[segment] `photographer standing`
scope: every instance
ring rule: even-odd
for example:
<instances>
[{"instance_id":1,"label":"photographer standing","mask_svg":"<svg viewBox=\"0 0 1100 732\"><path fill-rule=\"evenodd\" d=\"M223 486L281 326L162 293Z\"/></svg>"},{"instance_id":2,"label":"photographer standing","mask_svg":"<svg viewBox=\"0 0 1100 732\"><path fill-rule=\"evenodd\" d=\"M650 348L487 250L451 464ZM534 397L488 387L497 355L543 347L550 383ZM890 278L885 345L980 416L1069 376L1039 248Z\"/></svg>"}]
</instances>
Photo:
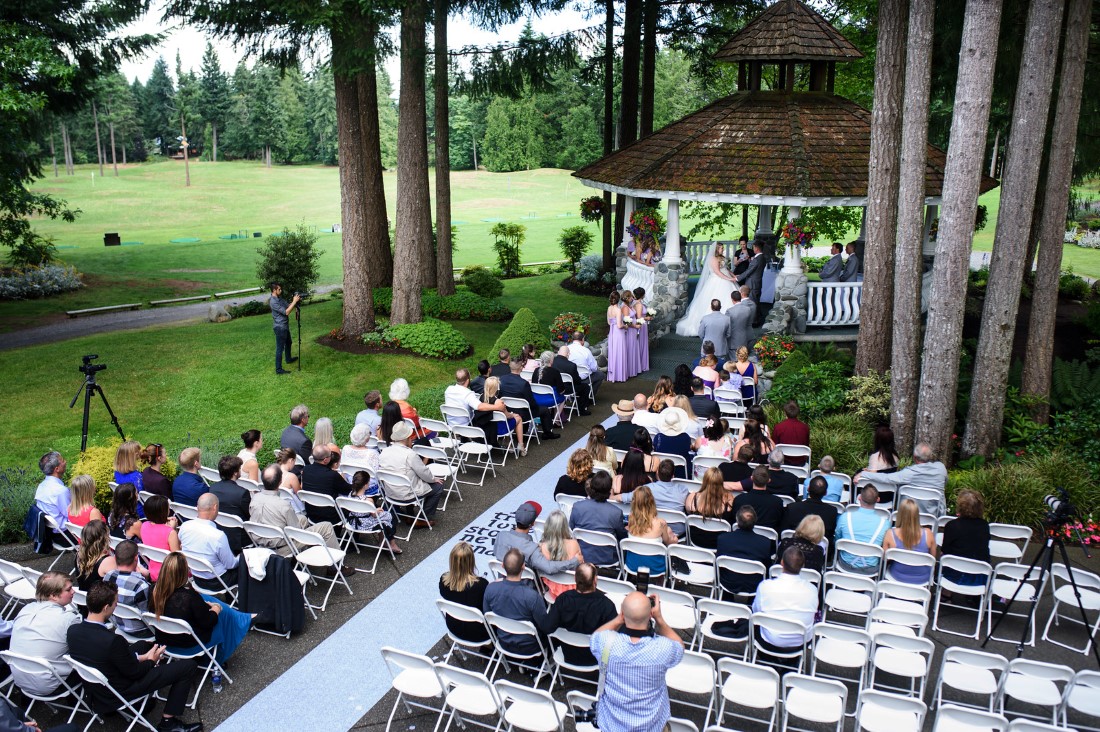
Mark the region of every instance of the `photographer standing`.
<instances>
[{"instance_id":1,"label":"photographer standing","mask_svg":"<svg viewBox=\"0 0 1100 732\"><path fill-rule=\"evenodd\" d=\"M275 374L290 373L282 368L284 353L287 365L297 361L297 357L291 357L291 339L289 325L289 316L297 306L300 301L300 295L295 294L289 303L281 298L282 290L281 282L272 282L270 286L271 296L269 302L273 318L273 326L275 338Z\"/></svg>"}]
</instances>

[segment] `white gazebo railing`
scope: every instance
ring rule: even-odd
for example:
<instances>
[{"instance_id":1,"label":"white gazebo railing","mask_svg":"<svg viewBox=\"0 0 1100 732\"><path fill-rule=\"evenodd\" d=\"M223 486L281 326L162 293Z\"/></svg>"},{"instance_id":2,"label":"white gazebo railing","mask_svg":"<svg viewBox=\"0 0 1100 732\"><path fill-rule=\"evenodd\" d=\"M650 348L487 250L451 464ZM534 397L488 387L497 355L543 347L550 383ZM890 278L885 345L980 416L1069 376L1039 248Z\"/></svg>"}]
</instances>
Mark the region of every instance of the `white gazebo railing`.
<instances>
[{"instance_id":1,"label":"white gazebo railing","mask_svg":"<svg viewBox=\"0 0 1100 732\"><path fill-rule=\"evenodd\" d=\"M860 321L860 305L862 282L810 282L807 286L807 326L851 326L858 325Z\"/></svg>"},{"instance_id":2,"label":"white gazebo railing","mask_svg":"<svg viewBox=\"0 0 1100 732\"><path fill-rule=\"evenodd\" d=\"M712 242L707 241L703 242L689 242L682 246L681 255L685 266L689 274L700 274L703 270L708 252Z\"/></svg>"},{"instance_id":3,"label":"white gazebo railing","mask_svg":"<svg viewBox=\"0 0 1100 732\"><path fill-rule=\"evenodd\" d=\"M650 301L654 295L655 289L654 285L655 279L654 267L645 265L631 258L626 257L626 272L621 283L624 289L633 290L641 286L646 292L645 301Z\"/></svg>"}]
</instances>

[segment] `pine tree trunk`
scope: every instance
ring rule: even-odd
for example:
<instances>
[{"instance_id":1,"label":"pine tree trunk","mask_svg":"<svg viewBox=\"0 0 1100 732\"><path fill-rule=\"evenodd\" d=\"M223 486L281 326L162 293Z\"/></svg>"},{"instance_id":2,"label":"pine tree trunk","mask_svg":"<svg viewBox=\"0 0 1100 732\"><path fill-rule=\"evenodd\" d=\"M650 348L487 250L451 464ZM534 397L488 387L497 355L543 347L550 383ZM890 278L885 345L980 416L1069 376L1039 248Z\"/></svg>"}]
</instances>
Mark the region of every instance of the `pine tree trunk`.
<instances>
[{"instance_id":1,"label":"pine tree trunk","mask_svg":"<svg viewBox=\"0 0 1100 732\"><path fill-rule=\"evenodd\" d=\"M422 318L421 287L424 280L424 269L435 265L423 255L430 250L430 232L424 225L426 220L430 222L430 206L428 188L425 107L425 7L419 0L406 0L401 12L401 56L398 147L397 209L394 282L392 303L391 322L397 324L420 322Z\"/></svg>"},{"instance_id":2,"label":"pine tree trunk","mask_svg":"<svg viewBox=\"0 0 1100 732\"><path fill-rule=\"evenodd\" d=\"M1063 225L1068 203L1088 47L1091 9L1091 0L1070 0L1065 24L1066 32L1061 64L1061 77L1052 132L1040 230L1040 244L1028 335L1028 357L1025 361L1022 379L1022 393L1041 398L1042 404L1036 411L1036 419L1043 423L1049 418L1049 403L1060 268L1063 251Z\"/></svg>"},{"instance_id":3,"label":"pine tree trunk","mask_svg":"<svg viewBox=\"0 0 1100 732\"><path fill-rule=\"evenodd\" d=\"M621 121L619 141L619 149L624 148L637 140L638 126L639 80L643 0L625 0L624 7L623 41L620 116ZM627 223L624 218L625 208L625 196L619 193L616 197L616 208L614 242L622 242L624 235L624 228Z\"/></svg>"},{"instance_id":4,"label":"pine tree trunk","mask_svg":"<svg viewBox=\"0 0 1100 732\"><path fill-rule=\"evenodd\" d=\"M212 145L213 143L212 160L213 162L217 162L218 150L218 132L217 123L213 121L212 126Z\"/></svg>"},{"instance_id":5,"label":"pine tree trunk","mask_svg":"<svg viewBox=\"0 0 1100 732\"><path fill-rule=\"evenodd\" d=\"M863 265L862 306L856 354L855 371L860 375L876 372L882 373L890 368L893 319L895 243L897 231L897 206L899 183L899 149L902 143L901 132L905 73L908 0L880 0L878 10L878 34L876 55L874 100L872 115L866 219L866 241Z\"/></svg>"},{"instance_id":6,"label":"pine tree trunk","mask_svg":"<svg viewBox=\"0 0 1100 732\"><path fill-rule=\"evenodd\" d=\"M334 79L338 137L338 159L341 199L343 286L344 297L343 306L342 329L346 337L357 338L376 327L373 307L372 276L366 243L366 223L364 191L364 159L361 154L360 101L356 79L346 75L339 70L345 50L345 40L333 33Z\"/></svg>"},{"instance_id":7,"label":"pine tree trunk","mask_svg":"<svg viewBox=\"0 0 1100 732\"><path fill-rule=\"evenodd\" d=\"M936 346L924 350L917 414L916 441L930 444L934 454L946 462L950 460L966 289L969 261L991 103L993 75L1002 7L1002 0L968 0L962 30L960 57L942 194L943 206L941 212L926 329L926 342Z\"/></svg>"},{"instance_id":8,"label":"pine tree trunk","mask_svg":"<svg viewBox=\"0 0 1100 732\"><path fill-rule=\"evenodd\" d=\"M909 14L903 115L899 169L895 260L891 370L891 422L899 452L906 455L912 450L920 369L921 337L921 294L923 267L923 237L926 191L925 187L933 30L935 10L935 0L923 0L911 4Z\"/></svg>"},{"instance_id":9,"label":"pine tree trunk","mask_svg":"<svg viewBox=\"0 0 1100 732\"><path fill-rule=\"evenodd\" d=\"M67 125L61 122L61 128L64 156L65 167L67 175L74 175L73 161L71 147L71 141L68 132Z\"/></svg>"},{"instance_id":10,"label":"pine tree trunk","mask_svg":"<svg viewBox=\"0 0 1100 732\"><path fill-rule=\"evenodd\" d=\"M614 0L605 0L605 53L603 66L604 82L604 105L603 152L605 156L610 154L614 147L614 118L613 114L614 98L614 33L615 23ZM602 223L603 267L604 271L615 271L615 252L617 245L613 237L612 196L610 192L604 192L604 215Z\"/></svg>"},{"instance_id":11,"label":"pine tree trunk","mask_svg":"<svg viewBox=\"0 0 1100 732\"><path fill-rule=\"evenodd\" d=\"M182 112L180 116L181 128L181 132L183 151L183 155L185 166L185 177L186 179L185 186L189 188L191 184L189 170L189 144L187 137L183 115Z\"/></svg>"},{"instance_id":12,"label":"pine tree trunk","mask_svg":"<svg viewBox=\"0 0 1100 732\"><path fill-rule=\"evenodd\" d=\"M1032 0L1028 14L1025 38L1011 126L1011 139L1008 145L1000 212L998 216L977 352L962 451L962 456L982 455L988 458L999 448L1005 402L1005 393L1019 307L1020 289L1028 241L1021 233L1030 231L1054 77L1057 64L1064 0Z\"/></svg>"},{"instance_id":13,"label":"pine tree trunk","mask_svg":"<svg viewBox=\"0 0 1100 732\"><path fill-rule=\"evenodd\" d=\"M376 287L392 287L394 265L389 230L389 223L383 179L384 170L381 157L376 68L373 54L377 51L373 43L378 29L372 25L369 32L360 40L368 45L366 62L363 71L357 75L357 79L364 188L361 195L364 202L365 220L364 227L367 262L370 268L372 285Z\"/></svg>"},{"instance_id":14,"label":"pine tree trunk","mask_svg":"<svg viewBox=\"0 0 1100 732\"><path fill-rule=\"evenodd\" d=\"M645 0L643 17L640 122L640 130L639 137L644 137L652 133L654 124L655 88L655 69L657 50L657 42L656 38L660 7L660 0Z\"/></svg>"},{"instance_id":15,"label":"pine tree trunk","mask_svg":"<svg viewBox=\"0 0 1100 732\"><path fill-rule=\"evenodd\" d=\"M436 225L436 282L438 293L443 296L454 294L455 288L453 266L451 232L451 198L449 152L449 65L447 31L449 0L435 0L434 14L435 20L434 36L435 67L434 71L435 135Z\"/></svg>"},{"instance_id":16,"label":"pine tree trunk","mask_svg":"<svg viewBox=\"0 0 1100 732\"><path fill-rule=\"evenodd\" d=\"M50 142L50 150L52 161L54 176L56 179L59 176L57 163L55 146L54 137L52 130L49 138Z\"/></svg>"},{"instance_id":17,"label":"pine tree trunk","mask_svg":"<svg viewBox=\"0 0 1100 732\"><path fill-rule=\"evenodd\" d=\"M122 162L124 166L127 164L127 151L126 146L124 143L121 147L122 157Z\"/></svg>"},{"instance_id":18,"label":"pine tree trunk","mask_svg":"<svg viewBox=\"0 0 1100 732\"><path fill-rule=\"evenodd\" d=\"M97 156L101 178L104 177L104 166L103 153L98 122L98 117L96 104L94 99L92 103L93 111L93 117L97 152Z\"/></svg>"}]
</instances>

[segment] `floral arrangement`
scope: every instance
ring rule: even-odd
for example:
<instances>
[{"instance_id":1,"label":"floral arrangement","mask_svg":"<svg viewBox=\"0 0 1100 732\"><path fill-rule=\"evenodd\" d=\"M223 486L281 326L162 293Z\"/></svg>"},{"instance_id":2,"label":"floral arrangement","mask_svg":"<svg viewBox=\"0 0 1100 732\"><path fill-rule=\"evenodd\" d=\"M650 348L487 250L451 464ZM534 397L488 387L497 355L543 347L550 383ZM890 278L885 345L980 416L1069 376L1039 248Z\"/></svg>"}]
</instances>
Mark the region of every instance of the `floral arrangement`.
<instances>
[{"instance_id":1,"label":"floral arrangement","mask_svg":"<svg viewBox=\"0 0 1100 732\"><path fill-rule=\"evenodd\" d=\"M581 200L580 205L580 215L583 220L589 222L596 222L601 221L605 214L606 208L603 196L591 196Z\"/></svg>"},{"instance_id":2,"label":"floral arrangement","mask_svg":"<svg viewBox=\"0 0 1100 732\"><path fill-rule=\"evenodd\" d=\"M763 371L772 371L779 367L790 355L795 348L795 342L788 336L775 334L769 334L758 340L755 346L755 350L759 358Z\"/></svg>"},{"instance_id":3,"label":"floral arrangement","mask_svg":"<svg viewBox=\"0 0 1100 732\"><path fill-rule=\"evenodd\" d=\"M1080 521L1071 523L1064 525L1057 530L1058 535L1066 541L1075 542L1079 540L1086 546L1093 546L1100 545L1100 523L1095 522L1090 515L1087 519Z\"/></svg>"},{"instance_id":4,"label":"floral arrangement","mask_svg":"<svg viewBox=\"0 0 1100 732\"><path fill-rule=\"evenodd\" d=\"M809 248L812 244L815 234L814 229L810 226L802 227L793 222L789 222L782 227L781 236L786 242L804 248Z\"/></svg>"},{"instance_id":5,"label":"floral arrangement","mask_svg":"<svg viewBox=\"0 0 1100 732\"><path fill-rule=\"evenodd\" d=\"M573 312L563 312L556 317L549 328L553 336L559 340L567 342L571 339L574 332L578 332L587 333L591 326L591 322L589 318L581 313Z\"/></svg>"},{"instance_id":6,"label":"floral arrangement","mask_svg":"<svg viewBox=\"0 0 1100 732\"><path fill-rule=\"evenodd\" d=\"M645 250L647 243L649 247L656 248L658 239L664 232L665 222L659 211L653 207L643 207L635 210L631 213L629 225L625 228L627 232L639 246L638 250Z\"/></svg>"}]
</instances>

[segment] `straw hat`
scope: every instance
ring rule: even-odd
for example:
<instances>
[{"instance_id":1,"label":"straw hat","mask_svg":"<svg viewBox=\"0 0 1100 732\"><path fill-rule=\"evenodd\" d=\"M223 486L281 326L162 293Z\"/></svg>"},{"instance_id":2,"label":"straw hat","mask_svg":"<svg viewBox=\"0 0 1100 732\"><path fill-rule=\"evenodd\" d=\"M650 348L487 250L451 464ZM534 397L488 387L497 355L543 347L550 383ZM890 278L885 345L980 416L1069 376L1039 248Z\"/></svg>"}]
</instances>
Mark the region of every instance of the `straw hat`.
<instances>
[{"instance_id":1,"label":"straw hat","mask_svg":"<svg viewBox=\"0 0 1100 732\"><path fill-rule=\"evenodd\" d=\"M657 425L660 433L667 436L677 436L685 432L687 426L688 418L686 413L683 409L676 407L668 407L661 412L661 418Z\"/></svg>"},{"instance_id":2,"label":"straw hat","mask_svg":"<svg viewBox=\"0 0 1100 732\"><path fill-rule=\"evenodd\" d=\"M618 416L628 419L632 418L635 412L634 406L632 400L619 400L617 404L612 405L611 409Z\"/></svg>"}]
</instances>

